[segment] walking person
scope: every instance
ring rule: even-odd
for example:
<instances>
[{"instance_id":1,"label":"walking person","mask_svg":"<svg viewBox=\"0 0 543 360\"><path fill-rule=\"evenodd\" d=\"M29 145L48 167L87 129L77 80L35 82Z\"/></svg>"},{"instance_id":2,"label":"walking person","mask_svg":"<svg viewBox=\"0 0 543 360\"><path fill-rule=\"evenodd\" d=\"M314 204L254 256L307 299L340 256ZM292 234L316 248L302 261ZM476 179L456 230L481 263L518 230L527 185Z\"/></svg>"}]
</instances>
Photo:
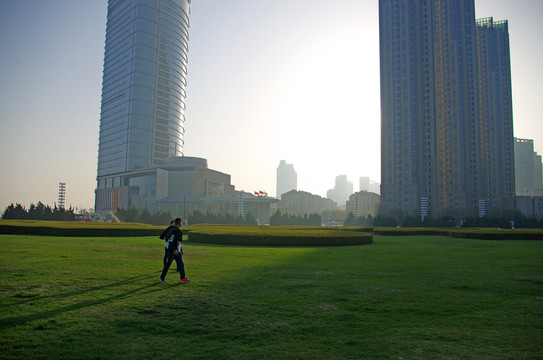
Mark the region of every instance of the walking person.
<instances>
[{"instance_id":1,"label":"walking person","mask_svg":"<svg viewBox=\"0 0 543 360\"><path fill-rule=\"evenodd\" d=\"M169 227L166 228L159 237L159 238L165 240L167 243L167 238L170 236L167 236L169 232L175 230L175 220L172 220L170 223ZM163 260L163 265L165 265L167 261L168 257L168 250L165 246L165 252Z\"/></svg>"},{"instance_id":2,"label":"walking person","mask_svg":"<svg viewBox=\"0 0 543 360\"><path fill-rule=\"evenodd\" d=\"M182 241L181 220L179 217L174 220L174 229L166 233L165 232L166 240L165 248L168 254L167 262L164 265L163 270L160 276L160 281L164 283L165 281L165 277L172 262L175 260L177 265L177 270L180 274L180 283L185 284L190 282L190 280L186 279L183 260L183 251L181 245Z\"/></svg>"}]
</instances>

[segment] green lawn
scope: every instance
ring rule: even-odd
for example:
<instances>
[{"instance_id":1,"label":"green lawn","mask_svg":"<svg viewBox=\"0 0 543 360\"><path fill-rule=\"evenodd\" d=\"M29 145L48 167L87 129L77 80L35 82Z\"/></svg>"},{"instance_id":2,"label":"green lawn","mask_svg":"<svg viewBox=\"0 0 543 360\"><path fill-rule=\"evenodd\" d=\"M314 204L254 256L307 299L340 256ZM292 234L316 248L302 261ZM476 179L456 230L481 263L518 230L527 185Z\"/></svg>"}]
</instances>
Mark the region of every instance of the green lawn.
<instances>
[{"instance_id":1,"label":"green lawn","mask_svg":"<svg viewBox=\"0 0 543 360\"><path fill-rule=\"evenodd\" d=\"M163 252L163 242L156 237L130 238L63 238L31 236L0 235L0 359L400 359L543 359L543 241L494 241L454 239L436 236L385 237L374 236L374 244L347 247L281 248L218 246L185 243L186 275L193 281L187 285L176 284L178 273L169 271L166 285L158 282Z\"/></svg>"}]
</instances>

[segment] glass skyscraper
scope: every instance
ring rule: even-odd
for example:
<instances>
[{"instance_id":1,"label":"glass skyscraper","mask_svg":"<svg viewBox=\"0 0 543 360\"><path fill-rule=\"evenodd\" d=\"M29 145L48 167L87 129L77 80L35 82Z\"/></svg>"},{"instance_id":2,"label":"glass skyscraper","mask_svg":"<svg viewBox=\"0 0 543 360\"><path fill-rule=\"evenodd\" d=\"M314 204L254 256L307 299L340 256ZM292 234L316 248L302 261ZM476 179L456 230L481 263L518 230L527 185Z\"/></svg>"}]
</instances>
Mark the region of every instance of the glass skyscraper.
<instances>
[{"instance_id":1,"label":"glass skyscraper","mask_svg":"<svg viewBox=\"0 0 543 360\"><path fill-rule=\"evenodd\" d=\"M183 155L184 117L185 108L189 18L190 0L109 0L108 5L102 92L95 210L100 211L112 210L119 198L121 189L144 196L154 188L156 179L145 174L145 170L164 165L167 157Z\"/></svg>"},{"instance_id":2,"label":"glass skyscraper","mask_svg":"<svg viewBox=\"0 0 543 360\"><path fill-rule=\"evenodd\" d=\"M505 115L505 109L511 102L510 72L503 68L495 73L481 51L483 42L482 30L484 22L476 22L473 0L432 1L428 0L379 0L380 42L381 104L381 213L386 214L398 210L423 216L456 215L473 215L483 208L499 206L499 197L514 196L514 166L511 155L506 155L513 143L511 113ZM488 43L499 58L500 66L509 66L509 43ZM497 81L480 91L485 69L498 77ZM493 132L485 131L485 126L500 124L499 137ZM499 181L496 177L501 170L504 182L490 191L489 186ZM490 106L504 114L501 118L486 112ZM507 101L503 107L497 105L497 101ZM500 90L492 86L500 82Z\"/></svg>"}]
</instances>

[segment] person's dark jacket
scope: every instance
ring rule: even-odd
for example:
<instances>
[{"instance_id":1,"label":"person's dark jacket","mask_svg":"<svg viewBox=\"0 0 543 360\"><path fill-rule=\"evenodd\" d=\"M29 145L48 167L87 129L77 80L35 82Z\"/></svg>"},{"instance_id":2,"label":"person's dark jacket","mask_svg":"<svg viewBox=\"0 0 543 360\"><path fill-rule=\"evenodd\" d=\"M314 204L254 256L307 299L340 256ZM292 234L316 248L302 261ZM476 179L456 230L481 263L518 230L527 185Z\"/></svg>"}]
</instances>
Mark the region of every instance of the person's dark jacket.
<instances>
[{"instance_id":1,"label":"person's dark jacket","mask_svg":"<svg viewBox=\"0 0 543 360\"><path fill-rule=\"evenodd\" d=\"M165 229L159 237L161 239L166 240L166 234L174 229L178 228L177 227L173 225L171 225Z\"/></svg>"},{"instance_id":2,"label":"person's dark jacket","mask_svg":"<svg viewBox=\"0 0 543 360\"><path fill-rule=\"evenodd\" d=\"M177 243L181 244L182 242L182 232L178 227L174 226L170 226L164 233L164 239L167 243L167 247L166 247L169 253L173 253L177 248Z\"/></svg>"}]
</instances>

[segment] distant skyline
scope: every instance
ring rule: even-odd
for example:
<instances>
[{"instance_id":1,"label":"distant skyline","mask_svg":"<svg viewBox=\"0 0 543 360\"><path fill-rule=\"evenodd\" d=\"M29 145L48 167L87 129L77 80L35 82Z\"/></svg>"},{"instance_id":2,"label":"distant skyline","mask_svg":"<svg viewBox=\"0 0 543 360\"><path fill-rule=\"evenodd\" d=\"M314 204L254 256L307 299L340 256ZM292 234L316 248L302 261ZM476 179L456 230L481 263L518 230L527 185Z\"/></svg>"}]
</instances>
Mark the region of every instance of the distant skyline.
<instances>
[{"instance_id":1,"label":"distant skyline","mask_svg":"<svg viewBox=\"0 0 543 360\"><path fill-rule=\"evenodd\" d=\"M363 175L380 182L380 124L378 22L377 1L341 0L333 2L321 0L236 1L194 0L191 6L185 145L184 155L207 158L210 168L229 174L237 190L263 190L274 196L276 172L280 159L293 164L298 175L298 189L322 196L333 186L337 175L344 175L356 185ZM28 206L39 201L51 205L57 202L58 182L66 182L66 205L81 208L93 207L97 162L98 134L107 1L63 0L23 0L15 2L0 1L0 67L2 82L0 86L0 135L1 169L0 212L13 202ZM513 89L514 137L533 139L537 153L543 155L543 124L538 106L543 94L540 84L543 73L539 63L543 55L543 40L539 35L539 19L543 6L539 0L475 0L476 16L509 21Z\"/></svg>"}]
</instances>

